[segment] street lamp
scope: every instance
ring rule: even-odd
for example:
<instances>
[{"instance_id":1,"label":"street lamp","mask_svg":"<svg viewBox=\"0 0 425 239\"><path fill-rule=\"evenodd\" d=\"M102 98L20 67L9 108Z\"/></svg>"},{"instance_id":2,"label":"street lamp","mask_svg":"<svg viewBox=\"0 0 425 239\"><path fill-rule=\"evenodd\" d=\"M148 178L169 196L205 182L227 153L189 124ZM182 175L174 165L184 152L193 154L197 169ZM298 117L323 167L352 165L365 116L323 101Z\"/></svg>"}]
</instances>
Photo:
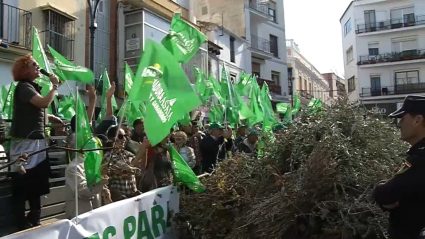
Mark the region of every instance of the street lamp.
<instances>
[{"instance_id":1,"label":"street lamp","mask_svg":"<svg viewBox=\"0 0 425 239\"><path fill-rule=\"evenodd\" d=\"M90 16L90 27L89 25L90 33L90 59L89 66L92 71L94 71L94 46L95 32L97 28L96 15L97 9L99 4L101 0L87 0L89 6ZM94 7L93 5L94 3Z\"/></svg>"},{"instance_id":2,"label":"street lamp","mask_svg":"<svg viewBox=\"0 0 425 239\"><path fill-rule=\"evenodd\" d=\"M295 107L294 106L293 91L293 85L294 77L292 77L293 75L293 69L292 67L288 67L287 69L288 73L288 83L289 93L291 96L291 108Z\"/></svg>"}]
</instances>

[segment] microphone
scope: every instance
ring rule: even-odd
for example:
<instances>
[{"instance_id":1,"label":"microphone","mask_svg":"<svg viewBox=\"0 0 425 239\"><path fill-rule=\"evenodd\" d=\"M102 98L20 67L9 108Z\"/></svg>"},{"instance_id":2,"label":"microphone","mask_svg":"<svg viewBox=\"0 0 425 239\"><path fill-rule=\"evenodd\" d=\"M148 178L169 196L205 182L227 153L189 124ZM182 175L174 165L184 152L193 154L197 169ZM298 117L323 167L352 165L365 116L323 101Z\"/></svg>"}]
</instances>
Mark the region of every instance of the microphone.
<instances>
[{"instance_id":1,"label":"microphone","mask_svg":"<svg viewBox=\"0 0 425 239\"><path fill-rule=\"evenodd\" d=\"M51 74L46 71L47 70L41 69L40 68L40 73L48 77L50 77Z\"/></svg>"},{"instance_id":2,"label":"microphone","mask_svg":"<svg viewBox=\"0 0 425 239\"><path fill-rule=\"evenodd\" d=\"M40 73L44 75L45 76L50 77L51 74L49 73L44 69L40 69ZM61 81L59 81L59 85L62 85L63 82Z\"/></svg>"},{"instance_id":3,"label":"microphone","mask_svg":"<svg viewBox=\"0 0 425 239\"><path fill-rule=\"evenodd\" d=\"M9 45L8 47L8 44L2 42L1 38L0 40L0 47L2 47L6 49L8 49Z\"/></svg>"}]
</instances>

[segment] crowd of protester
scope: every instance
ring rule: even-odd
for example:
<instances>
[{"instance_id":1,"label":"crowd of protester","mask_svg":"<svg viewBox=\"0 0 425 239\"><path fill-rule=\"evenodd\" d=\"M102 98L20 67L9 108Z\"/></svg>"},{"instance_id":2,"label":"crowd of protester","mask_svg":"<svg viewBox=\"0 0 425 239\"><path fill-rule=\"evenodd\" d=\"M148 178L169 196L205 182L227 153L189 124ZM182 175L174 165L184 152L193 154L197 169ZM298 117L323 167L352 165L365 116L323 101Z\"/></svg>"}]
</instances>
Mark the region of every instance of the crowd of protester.
<instances>
[{"instance_id":1,"label":"crowd of protester","mask_svg":"<svg viewBox=\"0 0 425 239\"><path fill-rule=\"evenodd\" d=\"M256 155L256 146L258 139L256 131L245 126L238 127L234 137L231 127L225 127L218 123L201 124L199 117L183 126L179 124L172 128L169 135L156 145L151 146L146 134L143 120L139 119L129 123L125 117L121 118L117 116L117 111L113 112L112 97L115 92L115 86L113 82L111 88L106 93L106 113L98 125L92 124L92 133L99 148L106 147L101 151L102 161L100 166L101 180L89 186L86 177L83 153L67 152L68 164L65 171L65 213L68 220L76 216L76 200L78 200L78 215L87 212L106 204L133 197L154 189L173 184L173 165L170 156L170 147L173 146L196 174L211 173L218 162L240 152ZM41 96L41 89L34 81L40 74L40 67L32 56L28 55L17 60L13 68L13 77L17 84L14 96L14 107L12 124L10 133L12 138L10 152L11 157L17 158L24 153L30 153L46 147L53 142L47 136L65 136L67 147L76 149L76 115L68 123L58 115L48 114L46 108L51 105L57 92L59 81L55 75L50 76L53 87L46 96ZM50 193L49 178L51 171L49 165L48 154L44 152L30 156L25 164L17 164L12 167L12 184L16 213L18 217L17 228L22 230L40 225L41 202L40 197ZM89 122L94 122L96 95L94 86L87 86L88 104L86 108ZM25 201L29 202L30 212L25 216ZM74 197L78 189L78 199ZM47 129L51 130L49 134L45 133Z\"/></svg>"}]
</instances>

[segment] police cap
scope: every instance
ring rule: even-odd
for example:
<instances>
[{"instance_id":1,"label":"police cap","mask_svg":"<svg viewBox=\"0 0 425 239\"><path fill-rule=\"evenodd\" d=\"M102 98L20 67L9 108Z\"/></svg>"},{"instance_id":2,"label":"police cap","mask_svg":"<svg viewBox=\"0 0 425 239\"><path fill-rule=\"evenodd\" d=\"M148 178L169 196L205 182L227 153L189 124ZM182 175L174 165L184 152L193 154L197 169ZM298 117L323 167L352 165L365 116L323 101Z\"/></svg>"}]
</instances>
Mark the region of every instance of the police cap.
<instances>
[{"instance_id":1,"label":"police cap","mask_svg":"<svg viewBox=\"0 0 425 239\"><path fill-rule=\"evenodd\" d=\"M411 95L407 95L405 99L402 107L389 115L389 117L394 118L401 118L406 114L416 114L425 115L425 97L423 96Z\"/></svg>"}]
</instances>

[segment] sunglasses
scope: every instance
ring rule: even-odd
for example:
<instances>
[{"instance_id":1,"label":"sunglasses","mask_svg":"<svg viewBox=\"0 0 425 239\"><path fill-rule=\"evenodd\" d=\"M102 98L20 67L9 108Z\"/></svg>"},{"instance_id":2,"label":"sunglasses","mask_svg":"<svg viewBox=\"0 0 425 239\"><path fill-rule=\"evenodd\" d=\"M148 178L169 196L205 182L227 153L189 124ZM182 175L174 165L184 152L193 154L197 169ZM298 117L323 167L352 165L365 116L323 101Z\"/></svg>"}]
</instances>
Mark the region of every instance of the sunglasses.
<instances>
[{"instance_id":1,"label":"sunglasses","mask_svg":"<svg viewBox=\"0 0 425 239\"><path fill-rule=\"evenodd\" d=\"M121 140L128 137L126 136L128 135L119 134L118 133L117 138Z\"/></svg>"},{"instance_id":2,"label":"sunglasses","mask_svg":"<svg viewBox=\"0 0 425 239\"><path fill-rule=\"evenodd\" d=\"M37 62L33 62L32 65L33 66L37 68L38 67L40 67L38 63Z\"/></svg>"}]
</instances>

